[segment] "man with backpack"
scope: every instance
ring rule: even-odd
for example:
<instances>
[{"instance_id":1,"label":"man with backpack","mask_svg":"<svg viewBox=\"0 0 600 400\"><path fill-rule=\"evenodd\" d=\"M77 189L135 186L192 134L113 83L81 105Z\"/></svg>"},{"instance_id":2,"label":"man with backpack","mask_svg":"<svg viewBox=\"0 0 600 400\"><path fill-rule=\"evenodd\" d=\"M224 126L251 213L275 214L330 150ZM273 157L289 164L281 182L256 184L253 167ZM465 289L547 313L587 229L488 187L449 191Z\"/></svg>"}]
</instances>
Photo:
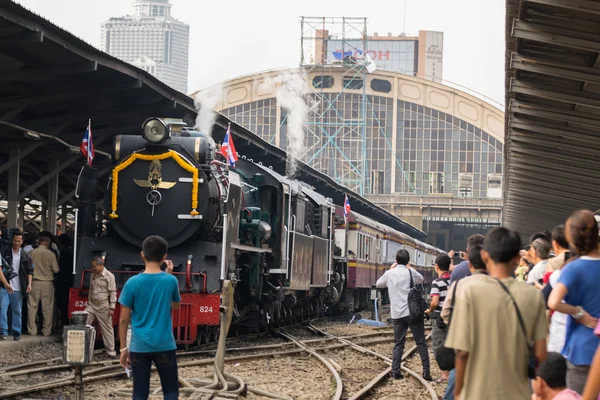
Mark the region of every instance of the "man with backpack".
<instances>
[{"instance_id":1,"label":"man with backpack","mask_svg":"<svg viewBox=\"0 0 600 400\"><path fill-rule=\"evenodd\" d=\"M442 254L437 257L435 261L435 271L439 278L433 280L430 293L431 301L429 309L425 311L431 318L433 327L432 332L432 341L434 353L443 345L447 334L447 326L441 317L441 313L448 291L450 276L449 268L450 270L451 259L448 255ZM448 380L449 370L442 370L442 377L435 382L440 383Z\"/></svg>"},{"instance_id":2,"label":"man with backpack","mask_svg":"<svg viewBox=\"0 0 600 400\"><path fill-rule=\"evenodd\" d=\"M410 256L407 250L401 249L396 254L396 264L394 268L390 268L376 283L376 287L381 289L388 288L395 339L391 376L396 379L402 379L401 368L401 360L404 349L405 338L409 327L417 344L423 367L423 375L424 379L431 381L429 357L425 339L424 322L425 305L420 292L415 286L424 282L422 275L409 266Z\"/></svg>"}]
</instances>

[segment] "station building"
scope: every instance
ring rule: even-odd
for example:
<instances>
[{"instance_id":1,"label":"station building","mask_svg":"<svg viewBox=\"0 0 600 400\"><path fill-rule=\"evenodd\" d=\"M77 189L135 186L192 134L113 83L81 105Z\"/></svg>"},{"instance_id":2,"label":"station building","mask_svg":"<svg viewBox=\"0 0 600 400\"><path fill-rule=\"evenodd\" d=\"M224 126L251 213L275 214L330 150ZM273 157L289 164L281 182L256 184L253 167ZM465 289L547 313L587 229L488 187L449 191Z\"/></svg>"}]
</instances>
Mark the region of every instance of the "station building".
<instances>
[{"instance_id":1,"label":"station building","mask_svg":"<svg viewBox=\"0 0 600 400\"><path fill-rule=\"evenodd\" d=\"M294 153L297 140L290 142L290 117L295 111L288 106L290 81L304 80L303 97L307 110L302 133L304 144L297 158L429 233L428 242L436 246L464 248L467 235L482 232L499 223L501 210L504 140L504 115L501 105L494 105L481 95L429 79L397 72L378 70L370 72L358 66L342 62L293 69L268 71L244 76L223 83L223 94L217 108L221 113L256 133L266 141Z\"/></svg>"}]
</instances>

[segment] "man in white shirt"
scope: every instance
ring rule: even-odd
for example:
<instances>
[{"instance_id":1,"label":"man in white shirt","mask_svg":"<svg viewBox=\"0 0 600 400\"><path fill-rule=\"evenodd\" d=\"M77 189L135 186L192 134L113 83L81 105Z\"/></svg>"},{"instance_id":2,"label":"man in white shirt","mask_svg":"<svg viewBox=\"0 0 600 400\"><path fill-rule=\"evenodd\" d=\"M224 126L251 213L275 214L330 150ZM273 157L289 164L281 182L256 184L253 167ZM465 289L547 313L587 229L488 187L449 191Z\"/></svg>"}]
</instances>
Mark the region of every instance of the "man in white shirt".
<instances>
[{"instance_id":1,"label":"man in white shirt","mask_svg":"<svg viewBox=\"0 0 600 400\"><path fill-rule=\"evenodd\" d=\"M422 362L424 379L431 381L430 366L428 352L425 339L424 326L424 316L417 319L411 319L409 315L408 301L408 297L411 287L411 277L412 275L413 285L422 284L424 280L421 274L409 266L410 257L407 250L402 249L397 252L396 257L396 264L394 265L380 277L376 284L376 288L388 288L395 339L395 343L393 351L392 376L397 379L403 378L400 367L405 342L406 332L410 328L417 345Z\"/></svg>"},{"instance_id":2,"label":"man in white shirt","mask_svg":"<svg viewBox=\"0 0 600 400\"><path fill-rule=\"evenodd\" d=\"M0 290L0 340L6 340L8 333L8 326L7 313L10 305L12 320L12 334L15 341L20 340L22 329L22 320L23 300L26 295L31 289L31 282L33 271L31 260L28 255L21 247L23 243L23 233L19 231L14 231L12 238L12 248L4 250L4 257L7 261L16 275L10 280L9 284L13 291L11 293L1 285Z\"/></svg>"},{"instance_id":3,"label":"man in white shirt","mask_svg":"<svg viewBox=\"0 0 600 400\"><path fill-rule=\"evenodd\" d=\"M529 273L528 276L527 283L534 286L537 282L538 286L545 275L551 248L551 243L544 239L539 238L531 242L530 255L535 265Z\"/></svg>"}]
</instances>

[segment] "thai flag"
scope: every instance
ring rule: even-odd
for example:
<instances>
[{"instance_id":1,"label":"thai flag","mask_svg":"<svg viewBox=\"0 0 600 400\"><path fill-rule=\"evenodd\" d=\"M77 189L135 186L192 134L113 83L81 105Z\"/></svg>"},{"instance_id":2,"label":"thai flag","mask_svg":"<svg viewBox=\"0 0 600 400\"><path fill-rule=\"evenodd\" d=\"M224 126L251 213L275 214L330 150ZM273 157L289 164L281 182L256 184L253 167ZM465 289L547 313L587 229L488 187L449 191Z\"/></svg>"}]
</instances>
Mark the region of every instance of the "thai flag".
<instances>
[{"instance_id":1,"label":"thai flag","mask_svg":"<svg viewBox=\"0 0 600 400\"><path fill-rule=\"evenodd\" d=\"M346 218L349 213L351 209L349 201L347 194L345 197L344 206L344 217Z\"/></svg>"},{"instance_id":2,"label":"thai flag","mask_svg":"<svg viewBox=\"0 0 600 400\"><path fill-rule=\"evenodd\" d=\"M228 126L228 129L219 152L225 157L229 164L233 167L235 167L235 163L238 159L237 153L234 145L232 136L230 130L230 126Z\"/></svg>"},{"instance_id":3,"label":"thai flag","mask_svg":"<svg viewBox=\"0 0 600 400\"><path fill-rule=\"evenodd\" d=\"M86 157L88 165L92 167L92 162L95 156L95 153L92 139L91 124L91 120L90 120L83 139L81 145L81 150L84 156Z\"/></svg>"}]
</instances>

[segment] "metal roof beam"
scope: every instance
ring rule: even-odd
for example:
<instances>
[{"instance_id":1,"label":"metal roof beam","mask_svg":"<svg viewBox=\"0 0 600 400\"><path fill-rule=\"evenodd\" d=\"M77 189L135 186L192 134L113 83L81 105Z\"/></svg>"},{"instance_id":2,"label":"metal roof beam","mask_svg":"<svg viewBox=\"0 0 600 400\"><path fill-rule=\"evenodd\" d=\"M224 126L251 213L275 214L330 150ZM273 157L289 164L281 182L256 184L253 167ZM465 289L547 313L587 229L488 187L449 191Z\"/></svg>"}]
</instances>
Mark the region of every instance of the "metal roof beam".
<instances>
[{"instance_id":1,"label":"metal roof beam","mask_svg":"<svg viewBox=\"0 0 600 400\"><path fill-rule=\"evenodd\" d=\"M593 52L600 52L600 35L580 32L564 28L551 27L547 25L523 21L515 19L513 23L512 33L512 37L568 47Z\"/></svg>"},{"instance_id":2,"label":"metal roof beam","mask_svg":"<svg viewBox=\"0 0 600 400\"><path fill-rule=\"evenodd\" d=\"M40 43L43 42L44 34L40 31L35 31L31 32L27 32L13 35L0 36L0 48L9 47L17 47L24 44Z\"/></svg>"},{"instance_id":3,"label":"metal roof beam","mask_svg":"<svg viewBox=\"0 0 600 400\"><path fill-rule=\"evenodd\" d=\"M550 6L582 12L587 13L600 15L600 4L598 1L584 0L527 0L528 3L532 3Z\"/></svg>"},{"instance_id":4,"label":"metal roof beam","mask_svg":"<svg viewBox=\"0 0 600 400\"><path fill-rule=\"evenodd\" d=\"M19 200L25 198L43 184L47 182L51 179L76 161L82 158L81 154L77 154L61 162L56 168L51 171L38 181L23 192L19 194ZM105 135L96 138L96 145L100 144L105 140L111 136Z\"/></svg>"},{"instance_id":5,"label":"metal roof beam","mask_svg":"<svg viewBox=\"0 0 600 400\"><path fill-rule=\"evenodd\" d=\"M512 78L510 82L510 91L523 94L570 104L574 104L596 108L600 109L600 96L596 96L591 94L573 90L552 88L553 90L536 88L536 85L531 83Z\"/></svg>"},{"instance_id":6,"label":"metal roof beam","mask_svg":"<svg viewBox=\"0 0 600 400\"><path fill-rule=\"evenodd\" d=\"M542 165L536 160L532 161L524 157L519 160L519 167L514 167L515 171L521 168L526 168L529 170L542 174L546 174L550 173L555 176L562 177L572 182L573 178L573 174L577 174L580 177L588 177L595 180L598 176L597 171L592 170L589 168L579 168L571 166L567 172L562 166L557 166L557 168L549 168L548 166Z\"/></svg>"},{"instance_id":7,"label":"metal roof beam","mask_svg":"<svg viewBox=\"0 0 600 400\"><path fill-rule=\"evenodd\" d=\"M566 139L572 144L574 140L577 141L587 143L594 147L598 146L598 139L600 139L600 133L592 131L588 131L567 126L555 126L552 124L543 123L538 121L533 121L517 117L510 118L511 128L526 131L538 133L542 133L552 137L548 139L555 140L555 139L562 140Z\"/></svg>"},{"instance_id":8,"label":"metal roof beam","mask_svg":"<svg viewBox=\"0 0 600 400\"><path fill-rule=\"evenodd\" d=\"M74 112L71 110L64 112L66 113L45 117L28 119L27 122L31 126L43 125L44 126L51 125L60 122L62 122L66 119L85 119L86 122L89 117L94 121L100 119L105 123L107 118L112 118L112 121L125 118L129 119L135 116L144 115L150 110L157 110L169 107L176 108L176 102L163 99L160 102L139 105L133 104L126 105L122 104L115 104L112 108L95 111L88 111Z\"/></svg>"},{"instance_id":9,"label":"metal roof beam","mask_svg":"<svg viewBox=\"0 0 600 400\"><path fill-rule=\"evenodd\" d=\"M44 33L44 37L60 46L67 48L71 53L88 60L97 60L100 64L120 73L141 80L154 91L166 98L177 101L184 107L190 111L195 112L194 101L186 95L178 92L152 77L149 73L122 61L105 53L99 51L92 46L71 35L63 30L53 25L40 23L33 18L28 18L16 11L4 7L2 10L2 18L15 24L26 28L35 31L42 28Z\"/></svg>"},{"instance_id":10,"label":"metal roof beam","mask_svg":"<svg viewBox=\"0 0 600 400\"><path fill-rule=\"evenodd\" d=\"M570 199L585 202L588 197L589 190L582 188L581 191L572 190L566 191L561 189L567 186L573 182L573 180L558 178L550 173L546 175L540 175L532 174L527 171L513 171L512 176L512 189L520 187L527 188L524 190L536 190L545 194L544 196L553 197L555 192L560 194L559 199ZM600 184L597 179L593 180L590 179L589 182L591 186ZM554 185L560 185L560 189L553 189Z\"/></svg>"},{"instance_id":11,"label":"metal roof beam","mask_svg":"<svg viewBox=\"0 0 600 400\"><path fill-rule=\"evenodd\" d=\"M538 148L544 152L565 152L582 159L587 159L588 162L596 158L599 150L592 148L582 148L582 146L571 144L569 140L565 140L560 142L552 142L543 138L534 138L525 134L521 134L520 136L511 137L511 141L514 143L520 142L529 145L534 145L527 148L532 147ZM546 153L542 153L541 157L553 158ZM559 159L561 157L555 157Z\"/></svg>"},{"instance_id":12,"label":"metal roof beam","mask_svg":"<svg viewBox=\"0 0 600 400\"><path fill-rule=\"evenodd\" d=\"M588 126L593 129L597 129L600 125L600 115L597 115L597 119L594 119L595 115L594 114L561 109L548 106L535 104L516 100L511 100L508 111L514 114L523 114L531 116L549 119L562 122L573 123Z\"/></svg>"},{"instance_id":13,"label":"metal roof beam","mask_svg":"<svg viewBox=\"0 0 600 400\"><path fill-rule=\"evenodd\" d=\"M135 81L122 84L117 84L108 86L92 88L79 88L75 90L64 92L46 94L33 96L29 96L7 99L0 99L0 109L19 107L25 106L40 105L65 100L116 92L123 90L138 89L143 87L143 84L141 80L135 80Z\"/></svg>"},{"instance_id":14,"label":"metal roof beam","mask_svg":"<svg viewBox=\"0 0 600 400\"><path fill-rule=\"evenodd\" d=\"M539 145L527 146L527 143L519 143L518 140L515 144L517 148L511 148L507 155L510 162L514 161L516 162L523 158L534 158L541 165L545 165L557 163L569 164L569 166L578 165L584 168L589 168L589 159L584 159L576 153L570 154L555 146L555 147L546 144L546 148ZM507 165L505 171L510 172L512 166ZM542 163L541 160L545 160L546 164Z\"/></svg>"},{"instance_id":15,"label":"metal roof beam","mask_svg":"<svg viewBox=\"0 0 600 400\"><path fill-rule=\"evenodd\" d=\"M39 147L46 144L47 146L48 142L43 140L34 143L25 148L20 151L17 156L11 158L0 167L0 174L6 171L16 163L28 155Z\"/></svg>"},{"instance_id":16,"label":"metal roof beam","mask_svg":"<svg viewBox=\"0 0 600 400\"><path fill-rule=\"evenodd\" d=\"M513 53L511 63L511 67L518 70L526 71L548 75L556 77L596 84L600 84L600 71L593 68L581 68L559 63L554 64L533 58L525 58Z\"/></svg>"},{"instance_id":17,"label":"metal roof beam","mask_svg":"<svg viewBox=\"0 0 600 400\"><path fill-rule=\"evenodd\" d=\"M54 77L83 73L93 72L97 71L98 65L96 61L90 61L88 62L78 63L61 67L44 69L42 70L30 68L24 68L12 71L5 71L0 76L0 83L15 81L22 81L31 82L43 80Z\"/></svg>"}]
</instances>

